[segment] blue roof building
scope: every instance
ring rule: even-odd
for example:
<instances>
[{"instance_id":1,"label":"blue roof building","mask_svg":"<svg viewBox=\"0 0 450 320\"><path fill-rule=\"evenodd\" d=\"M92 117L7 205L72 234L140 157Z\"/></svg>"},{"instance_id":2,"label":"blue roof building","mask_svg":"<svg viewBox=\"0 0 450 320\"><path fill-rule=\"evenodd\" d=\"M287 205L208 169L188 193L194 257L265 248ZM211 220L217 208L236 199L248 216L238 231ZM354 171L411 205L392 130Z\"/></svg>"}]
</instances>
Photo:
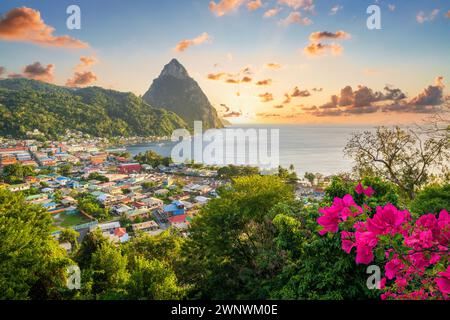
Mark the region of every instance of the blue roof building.
<instances>
[{"instance_id":1,"label":"blue roof building","mask_svg":"<svg viewBox=\"0 0 450 320\"><path fill-rule=\"evenodd\" d=\"M170 204L165 206L163 210L164 210L164 212L170 215L176 216L185 214L185 208L184 204L180 201L174 201Z\"/></svg>"}]
</instances>

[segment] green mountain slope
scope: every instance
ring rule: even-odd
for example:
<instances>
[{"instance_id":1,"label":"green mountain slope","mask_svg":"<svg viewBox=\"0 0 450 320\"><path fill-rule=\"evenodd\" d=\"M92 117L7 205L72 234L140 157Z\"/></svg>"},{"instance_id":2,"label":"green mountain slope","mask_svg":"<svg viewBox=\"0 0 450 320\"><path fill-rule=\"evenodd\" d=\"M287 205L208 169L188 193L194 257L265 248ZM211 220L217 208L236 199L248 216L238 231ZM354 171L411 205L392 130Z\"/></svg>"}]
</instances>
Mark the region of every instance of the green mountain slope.
<instances>
[{"instance_id":1,"label":"green mountain slope","mask_svg":"<svg viewBox=\"0 0 450 320\"><path fill-rule=\"evenodd\" d=\"M95 87L80 89L72 89L26 79L7 79L0 81L0 134L21 138L26 136L27 132L37 129L48 138L55 138L65 133L67 129L80 131L97 137L134 136L163 136L170 135L174 129L186 127L186 123L176 114L166 110L154 108L132 93L126 93Z\"/></svg>"}]
</instances>

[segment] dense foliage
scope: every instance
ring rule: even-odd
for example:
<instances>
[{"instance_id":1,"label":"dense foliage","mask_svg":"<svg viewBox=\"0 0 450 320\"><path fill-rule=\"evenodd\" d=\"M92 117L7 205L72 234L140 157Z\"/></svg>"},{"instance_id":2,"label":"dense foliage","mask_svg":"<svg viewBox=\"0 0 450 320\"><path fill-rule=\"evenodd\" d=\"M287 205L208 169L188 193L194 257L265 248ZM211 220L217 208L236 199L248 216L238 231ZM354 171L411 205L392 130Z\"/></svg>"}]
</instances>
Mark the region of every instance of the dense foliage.
<instances>
[{"instance_id":1,"label":"dense foliage","mask_svg":"<svg viewBox=\"0 0 450 320\"><path fill-rule=\"evenodd\" d=\"M133 136L168 136L175 129L187 126L185 122L173 112L151 107L140 98L131 93L124 93L97 87L93 87L81 89L71 89L26 79L7 79L0 81L0 134L23 138L28 132L32 132L36 129L47 138L56 139L65 134L67 130L78 131L98 137Z\"/></svg>"},{"instance_id":2,"label":"dense foliage","mask_svg":"<svg viewBox=\"0 0 450 320\"><path fill-rule=\"evenodd\" d=\"M64 290L65 280L65 267L69 265L70 261L64 252L50 234L52 220L49 214L41 207L27 204L21 194L8 192L0 189L0 299L60 299Z\"/></svg>"},{"instance_id":3,"label":"dense foliage","mask_svg":"<svg viewBox=\"0 0 450 320\"><path fill-rule=\"evenodd\" d=\"M292 186L281 177L252 175L232 179L229 184L219 188L220 198L210 200L192 221L189 237L185 238L172 228L157 236L136 233L127 244L114 244L97 230L86 235L80 244L77 240L79 233L67 230L60 233L59 242L72 244L72 253L66 254L50 236L51 218L42 208L26 204L22 195L0 190L0 257L0 297L7 299L271 299L379 299L382 292L384 298L445 298L448 280L448 216L444 210L441 215L427 214L409 215L394 183L372 177L364 178L359 185L345 176L335 177L327 189L323 202L306 203L295 200ZM81 289L70 291L65 286L65 267L73 261L81 268ZM367 263L375 263L384 269L386 280L382 280L380 290L367 288ZM445 186L432 186L417 195L430 199L430 208L445 206ZM101 220L105 210L92 196L80 195L80 206ZM396 225L392 232L384 232L381 227L388 227L390 222ZM421 273L410 272L412 266L417 267ZM374 232L373 236L364 236L367 232ZM356 260L351 253L356 248Z\"/></svg>"}]
</instances>

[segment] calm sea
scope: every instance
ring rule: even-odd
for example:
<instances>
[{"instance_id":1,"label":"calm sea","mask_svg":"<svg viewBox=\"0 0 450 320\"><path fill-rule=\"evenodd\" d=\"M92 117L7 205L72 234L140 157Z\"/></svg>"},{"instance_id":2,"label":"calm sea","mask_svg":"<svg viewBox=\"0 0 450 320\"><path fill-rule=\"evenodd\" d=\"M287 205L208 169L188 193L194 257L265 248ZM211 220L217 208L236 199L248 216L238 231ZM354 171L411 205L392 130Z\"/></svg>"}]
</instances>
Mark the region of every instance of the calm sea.
<instances>
[{"instance_id":1,"label":"calm sea","mask_svg":"<svg viewBox=\"0 0 450 320\"><path fill-rule=\"evenodd\" d=\"M286 168L293 164L298 174L302 175L306 172L316 172L328 175L346 171L350 171L353 165L351 160L344 157L343 149L353 133L368 130L373 130L373 126L315 125L252 125L236 125L227 128L279 129L280 143L280 165ZM147 150L152 150L164 156L170 156L172 148L176 143L170 141L164 142L147 143L129 146L126 149L133 155L143 152Z\"/></svg>"}]
</instances>

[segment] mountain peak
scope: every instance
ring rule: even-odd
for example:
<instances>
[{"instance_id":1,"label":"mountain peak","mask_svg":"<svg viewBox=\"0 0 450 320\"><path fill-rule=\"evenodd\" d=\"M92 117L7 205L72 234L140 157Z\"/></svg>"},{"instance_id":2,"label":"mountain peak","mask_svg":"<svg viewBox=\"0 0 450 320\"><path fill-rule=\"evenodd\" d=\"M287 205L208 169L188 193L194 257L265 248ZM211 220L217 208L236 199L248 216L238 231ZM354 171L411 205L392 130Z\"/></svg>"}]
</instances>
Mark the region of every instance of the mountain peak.
<instances>
[{"instance_id":1,"label":"mountain peak","mask_svg":"<svg viewBox=\"0 0 450 320\"><path fill-rule=\"evenodd\" d=\"M168 110L173 112L180 116L192 129L194 125L194 121L202 121L204 129L213 128L217 128L224 127L218 116L216 111L199 85L194 79L190 77L187 71L178 60L172 59L163 69L159 77L155 79L147 92L143 96L144 101L154 107Z\"/></svg>"},{"instance_id":2,"label":"mountain peak","mask_svg":"<svg viewBox=\"0 0 450 320\"><path fill-rule=\"evenodd\" d=\"M178 60L174 58L164 67L160 75L160 77L166 76L170 76L174 77L178 79L185 79L189 78L189 75L187 71L184 67Z\"/></svg>"}]
</instances>

